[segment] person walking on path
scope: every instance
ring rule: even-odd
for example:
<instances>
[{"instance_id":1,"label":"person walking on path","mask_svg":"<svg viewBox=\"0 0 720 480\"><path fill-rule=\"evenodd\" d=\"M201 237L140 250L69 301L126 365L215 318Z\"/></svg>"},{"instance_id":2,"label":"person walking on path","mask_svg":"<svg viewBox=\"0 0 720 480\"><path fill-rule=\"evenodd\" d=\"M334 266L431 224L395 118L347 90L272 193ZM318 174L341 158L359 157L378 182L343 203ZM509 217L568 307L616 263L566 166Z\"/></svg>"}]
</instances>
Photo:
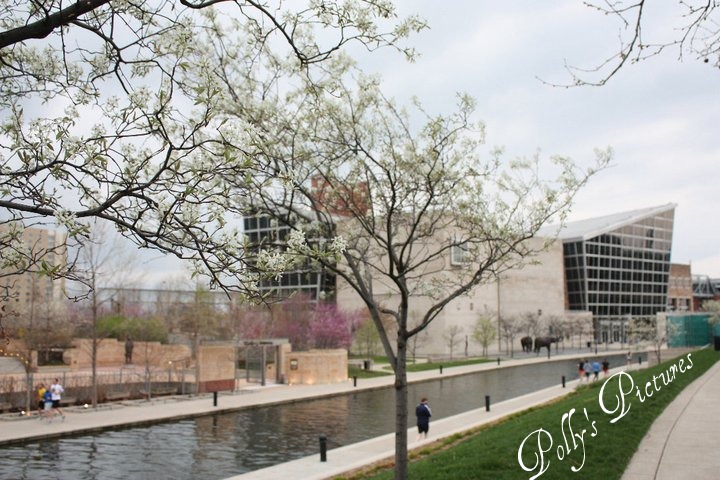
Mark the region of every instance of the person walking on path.
<instances>
[{"instance_id":1,"label":"person walking on path","mask_svg":"<svg viewBox=\"0 0 720 480\"><path fill-rule=\"evenodd\" d=\"M632 354L629 350L626 356L626 360L628 368L632 363Z\"/></svg>"},{"instance_id":2,"label":"person walking on path","mask_svg":"<svg viewBox=\"0 0 720 480\"><path fill-rule=\"evenodd\" d=\"M43 396L43 417L48 423L52 423L52 419L54 415L53 408L52 394L49 389L45 389Z\"/></svg>"},{"instance_id":3,"label":"person walking on path","mask_svg":"<svg viewBox=\"0 0 720 480\"><path fill-rule=\"evenodd\" d=\"M592 362L593 377L593 381L595 381L599 379L599 373L601 368L601 364L596 360Z\"/></svg>"},{"instance_id":4,"label":"person walking on path","mask_svg":"<svg viewBox=\"0 0 720 480\"><path fill-rule=\"evenodd\" d=\"M590 376L592 372L593 368L591 362L587 360L584 364L584 370L586 381L588 384L590 381Z\"/></svg>"},{"instance_id":5,"label":"person walking on path","mask_svg":"<svg viewBox=\"0 0 720 480\"><path fill-rule=\"evenodd\" d=\"M420 440L422 438L427 438L429 427L430 418L432 415L430 407L428 404L428 399L424 396L419 403L416 408L416 412L418 432L418 436L417 440Z\"/></svg>"},{"instance_id":6,"label":"person walking on path","mask_svg":"<svg viewBox=\"0 0 720 480\"><path fill-rule=\"evenodd\" d=\"M609 361L606 359L604 359L602 363L602 369L604 377L606 377L609 373Z\"/></svg>"},{"instance_id":7,"label":"person walking on path","mask_svg":"<svg viewBox=\"0 0 720 480\"><path fill-rule=\"evenodd\" d=\"M65 416L60 407L61 397L64 392L64 389L60 383L58 378L56 378L54 383L50 387L51 396L52 402L52 406L54 413L62 416L62 420L65 421Z\"/></svg>"},{"instance_id":8,"label":"person walking on path","mask_svg":"<svg viewBox=\"0 0 720 480\"><path fill-rule=\"evenodd\" d=\"M44 383L38 383L37 396L38 416L43 416L44 413L45 403L44 397L47 390L44 385Z\"/></svg>"},{"instance_id":9,"label":"person walking on path","mask_svg":"<svg viewBox=\"0 0 720 480\"><path fill-rule=\"evenodd\" d=\"M578 364L578 368L579 380L581 383L585 374L585 365L586 361L584 360L580 360Z\"/></svg>"}]
</instances>

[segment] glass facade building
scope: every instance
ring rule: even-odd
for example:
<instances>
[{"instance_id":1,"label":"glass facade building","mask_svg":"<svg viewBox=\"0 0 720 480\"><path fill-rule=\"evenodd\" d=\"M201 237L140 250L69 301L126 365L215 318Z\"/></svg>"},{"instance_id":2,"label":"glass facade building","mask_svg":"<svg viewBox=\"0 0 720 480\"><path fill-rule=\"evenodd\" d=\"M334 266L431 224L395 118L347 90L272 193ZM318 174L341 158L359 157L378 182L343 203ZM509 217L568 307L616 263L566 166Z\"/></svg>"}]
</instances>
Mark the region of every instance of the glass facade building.
<instances>
[{"instance_id":1,"label":"glass facade building","mask_svg":"<svg viewBox=\"0 0 720 480\"><path fill-rule=\"evenodd\" d=\"M656 313L666 311L670 271L673 227L675 204L633 211L583 221L570 223L560 232L559 237L563 242L566 284L566 307L570 310L590 311L593 315L596 340L601 343L627 342L626 327L629 318L655 319Z\"/></svg>"},{"instance_id":2,"label":"glass facade building","mask_svg":"<svg viewBox=\"0 0 720 480\"><path fill-rule=\"evenodd\" d=\"M270 298L276 300L286 298L296 293L304 296L314 301L321 300L331 300L335 294L335 276L321 266L312 266L308 263L296 266L294 270L285 272L278 278L260 280L258 287L261 293L269 294ZM243 221L244 233L251 247L256 250L262 246L275 245L283 245L290 234L290 227L286 225L279 225L277 220L268 216L263 215L245 217Z\"/></svg>"}]
</instances>

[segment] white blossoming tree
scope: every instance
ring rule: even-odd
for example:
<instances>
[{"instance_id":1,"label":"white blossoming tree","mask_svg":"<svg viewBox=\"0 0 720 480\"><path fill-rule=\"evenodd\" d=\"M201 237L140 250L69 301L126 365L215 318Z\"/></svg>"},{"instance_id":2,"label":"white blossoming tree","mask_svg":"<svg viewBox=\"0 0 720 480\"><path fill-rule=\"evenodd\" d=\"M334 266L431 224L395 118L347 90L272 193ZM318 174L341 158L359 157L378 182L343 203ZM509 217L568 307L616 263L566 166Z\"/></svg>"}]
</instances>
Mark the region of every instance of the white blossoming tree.
<instances>
[{"instance_id":1,"label":"white blossoming tree","mask_svg":"<svg viewBox=\"0 0 720 480\"><path fill-rule=\"evenodd\" d=\"M3 276L31 270L54 276L72 276L74 264L56 265L33 257L21 244L21 228L36 226L67 229L69 239L88 235L87 219L95 218L113 224L120 233L140 247L149 248L193 262L197 271L207 275L215 286L254 293L259 263L246 259L243 241L225 178L241 179L255 163L256 146L248 143L243 131L251 127L253 119L271 111L262 102L264 82L258 80L242 86L249 102L238 101L246 122L222 123L216 116L227 96L219 93L222 82L201 59L209 43L219 47L225 41L244 45L238 56L226 59L249 77L300 77L311 86L317 69L350 41L372 50L389 45L411 56L413 51L400 48L401 39L425 24L416 18L397 19L392 3L386 0L352 0L344 2L285 2L245 0L37 1L9 0L0 8L0 76L3 80L0 102L0 267ZM278 259L265 253L268 267L278 266Z\"/></svg>"},{"instance_id":2,"label":"white blossoming tree","mask_svg":"<svg viewBox=\"0 0 720 480\"><path fill-rule=\"evenodd\" d=\"M720 324L720 301L715 300L704 301L701 307L702 311L709 312L710 316L709 323L713 326Z\"/></svg>"},{"instance_id":3,"label":"white blossoming tree","mask_svg":"<svg viewBox=\"0 0 720 480\"><path fill-rule=\"evenodd\" d=\"M665 318L660 322L655 318L632 317L628 319L626 330L628 336L631 343L635 348L651 350L655 355L656 362L661 364L662 358L662 349L667 346L667 340L677 334L678 330L674 323L668 322Z\"/></svg>"},{"instance_id":4,"label":"white blossoming tree","mask_svg":"<svg viewBox=\"0 0 720 480\"><path fill-rule=\"evenodd\" d=\"M374 323L395 375L396 478L407 479L407 448L408 406L406 365L409 341L429 326L450 302L508 269L516 267L545 247L544 242L528 242L548 220L563 221L577 190L608 161L608 152L597 152L597 161L584 171L563 157L504 160L501 149L484 150L484 125L473 121L474 99L460 94L456 111L448 115L429 115L417 103L410 113L382 95L377 80L354 74L349 62L339 56L334 63L326 65L325 76L314 85L298 85L293 89L269 92L267 101L276 105L275 114L256 119L252 143L265 158L264 167L236 185L245 208L317 240L295 250L337 275L339 288L351 289L361 299ZM238 85L246 81L229 66L218 63L228 85ZM229 123L235 112L243 119L241 107L232 99L226 103ZM322 238L334 239L339 257L328 256ZM417 322L409 321L410 311L417 311ZM460 262L450 268L451 254Z\"/></svg>"}]
</instances>

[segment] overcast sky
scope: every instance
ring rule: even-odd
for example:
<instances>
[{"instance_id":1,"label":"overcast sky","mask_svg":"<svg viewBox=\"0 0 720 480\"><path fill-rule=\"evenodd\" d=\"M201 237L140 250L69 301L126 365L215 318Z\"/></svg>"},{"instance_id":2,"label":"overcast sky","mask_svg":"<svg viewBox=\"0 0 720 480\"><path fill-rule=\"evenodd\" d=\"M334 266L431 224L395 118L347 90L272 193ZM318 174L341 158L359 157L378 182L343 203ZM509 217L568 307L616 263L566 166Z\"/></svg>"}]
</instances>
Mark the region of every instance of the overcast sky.
<instances>
[{"instance_id":1,"label":"overcast sky","mask_svg":"<svg viewBox=\"0 0 720 480\"><path fill-rule=\"evenodd\" d=\"M679 62L677 49L624 69L604 87L556 88L543 83L538 78L554 83L568 83L572 80L564 68L565 63L590 69L617 50L620 24L613 19L597 13L574 0L533 2L523 1L464 1L400 0L401 14L418 13L429 21L431 29L417 35L412 43L423 56L414 64L401 63L390 51L362 58L362 65L383 75L386 93L402 99L414 94L435 112L450 112L456 91L468 92L478 100L477 117L486 123L488 144L505 146L508 156L529 156L538 150L544 155L558 154L573 157L580 165L591 165L594 147L614 149L614 166L598 174L578 197L570 221L670 203L676 204L672 262L692 264L692 273L720 276L720 71L689 56ZM680 20L675 2L658 2L668 9L648 12L654 22L645 26L646 39L667 39Z\"/></svg>"},{"instance_id":2,"label":"overcast sky","mask_svg":"<svg viewBox=\"0 0 720 480\"><path fill-rule=\"evenodd\" d=\"M614 166L598 174L578 196L569 221L667 204L676 203L672 262L692 264L692 273L720 277L720 94L720 71L689 57L679 62L677 49L624 69L604 87L557 88L542 82L567 83L572 80L563 65L591 68L618 50L619 23L582 5L581 0L531 2L527 1L455 0L441 3L434 0L401 0L397 2L402 15L417 13L428 20L431 28L413 37L411 42L422 55L414 64L404 62L398 53L387 50L357 56L363 69L381 74L385 93L404 101L415 95L434 113L449 113L455 104L455 92L466 92L478 99L477 118L486 124L488 146L504 145L507 157L557 154L571 157L579 164L589 166L594 159L594 148L613 147ZM644 34L655 39L668 38L680 18L674 2L655 2L668 10L648 11L654 22L645 26ZM164 270L164 262L151 262L148 266ZM158 271L147 279L159 278L164 272Z\"/></svg>"}]
</instances>

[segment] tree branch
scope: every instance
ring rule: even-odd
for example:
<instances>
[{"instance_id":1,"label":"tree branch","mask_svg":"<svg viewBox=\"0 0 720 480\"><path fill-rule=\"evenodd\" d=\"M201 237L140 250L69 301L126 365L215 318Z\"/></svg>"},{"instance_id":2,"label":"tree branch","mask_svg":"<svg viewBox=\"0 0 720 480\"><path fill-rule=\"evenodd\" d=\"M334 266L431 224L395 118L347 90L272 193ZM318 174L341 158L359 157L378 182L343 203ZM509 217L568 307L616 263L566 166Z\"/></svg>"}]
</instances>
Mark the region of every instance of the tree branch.
<instances>
[{"instance_id":1,"label":"tree branch","mask_svg":"<svg viewBox=\"0 0 720 480\"><path fill-rule=\"evenodd\" d=\"M61 26L67 25L76 20L81 16L105 4L110 3L110 0L79 0L74 4L35 22L0 33L0 49L31 39L38 39L45 38L57 28Z\"/></svg>"}]
</instances>

